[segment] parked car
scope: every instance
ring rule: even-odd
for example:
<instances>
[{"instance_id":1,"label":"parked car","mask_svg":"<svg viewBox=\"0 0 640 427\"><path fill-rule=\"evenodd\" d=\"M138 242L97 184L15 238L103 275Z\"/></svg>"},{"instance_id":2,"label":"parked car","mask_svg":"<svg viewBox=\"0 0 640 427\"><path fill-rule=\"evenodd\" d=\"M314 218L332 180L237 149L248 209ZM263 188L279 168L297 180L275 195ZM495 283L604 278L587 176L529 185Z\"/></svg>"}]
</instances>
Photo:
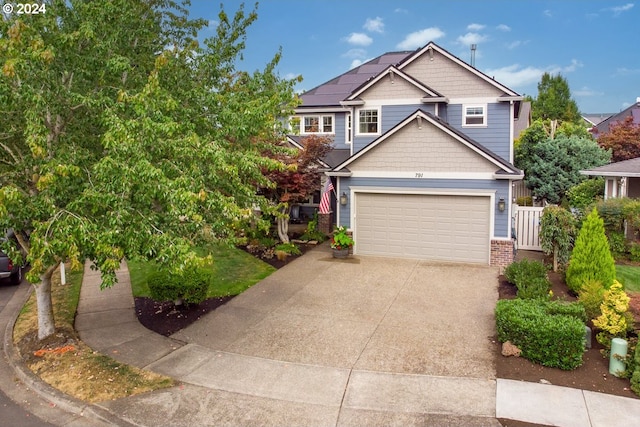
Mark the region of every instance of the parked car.
<instances>
[{"instance_id":1,"label":"parked car","mask_svg":"<svg viewBox=\"0 0 640 427\"><path fill-rule=\"evenodd\" d=\"M23 278L23 266L15 264L5 253L0 250L0 279L9 279L11 283L16 285L21 283ZM8 232L6 236L0 239L5 241L8 239L15 238L12 232Z\"/></svg>"}]
</instances>

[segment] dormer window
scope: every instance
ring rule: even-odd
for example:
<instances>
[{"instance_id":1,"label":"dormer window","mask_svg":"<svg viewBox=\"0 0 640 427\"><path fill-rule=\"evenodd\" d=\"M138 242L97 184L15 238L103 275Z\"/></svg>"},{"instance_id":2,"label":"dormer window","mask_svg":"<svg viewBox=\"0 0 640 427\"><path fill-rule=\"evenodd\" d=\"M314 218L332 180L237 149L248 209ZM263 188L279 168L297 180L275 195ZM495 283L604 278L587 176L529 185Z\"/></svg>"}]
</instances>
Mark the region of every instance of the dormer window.
<instances>
[{"instance_id":1,"label":"dormer window","mask_svg":"<svg viewBox=\"0 0 640 427\"><path fill-rule=\"evenodd\" d=\"M303 117L301 124L302 125L301 134L313 134L317 133L328 134L334 134L334 120L333 115L309 115Z\"/></svg>"},{"instance_id":2,"label":"dormer window","mask_svg":"<svg viewBox=\"0 0 640 427\"><path fill-rule=\"evenodd\" d=\"M463 126L486 126L487 122L486 117L486 105L464 105L463 108Z\"/></svg>"}]
</instances>

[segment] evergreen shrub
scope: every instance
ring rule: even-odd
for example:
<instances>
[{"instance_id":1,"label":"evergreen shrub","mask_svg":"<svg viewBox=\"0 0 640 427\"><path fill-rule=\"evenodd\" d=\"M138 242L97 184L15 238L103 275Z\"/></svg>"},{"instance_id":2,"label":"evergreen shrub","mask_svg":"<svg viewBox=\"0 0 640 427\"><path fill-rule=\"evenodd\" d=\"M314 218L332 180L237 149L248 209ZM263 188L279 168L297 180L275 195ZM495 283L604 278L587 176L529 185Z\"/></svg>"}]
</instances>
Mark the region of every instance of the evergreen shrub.
<instances>
[{"instance_id":1,"label":"evergreen shrub","mask_svg":"<svg viewBox=\"0 0 640 427\"><path fill-rule=\"evenodd\" d=\"M157 301L176 301L181 300L187 303L193 303L198 304L206 299L210 283L211 273L205 268L201 267L179 272L173 272L167 269L160 269L149 275L147 282L150 292L152 298Z\"/></svg>"},{"instance_id":2,"label":"evergreen shrub","mask_svg":"<svg viewBox=\"0 0 640 427\"><path fill-rule=\"evenodd\" d=\"M574 247L566 273L566 281L569 289L576 294L578 294L583 284L590 280L600 281L606 289L610 286L616 278L615 264L604 229L603 221L599 216L597 210L594 208L584 221L576 239Z\"/></svg>"},{"instance_id":3,"label":"evergreen shrub","mask_svg":"<svg viewBox=\"0 0 640 427\"><path fill-rule=\"evenodd\" d=\"M584 311L578 303L567 304L531 299L498 300L495 312L498 338L501 342L510 341L522 350L522 356L531 361L546 366L569 370L579 367L583 363L582 358L585 348L585 328L582 319Z\"/></svg>"}]
</instances>

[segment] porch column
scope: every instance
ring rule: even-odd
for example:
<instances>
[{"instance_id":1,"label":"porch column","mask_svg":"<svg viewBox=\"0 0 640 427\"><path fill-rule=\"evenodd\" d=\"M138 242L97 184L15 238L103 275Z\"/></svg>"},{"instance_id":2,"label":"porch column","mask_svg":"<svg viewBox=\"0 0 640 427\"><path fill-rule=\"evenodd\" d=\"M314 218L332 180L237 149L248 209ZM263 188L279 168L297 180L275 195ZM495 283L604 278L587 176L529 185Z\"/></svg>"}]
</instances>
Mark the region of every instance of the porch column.
<instances>
[{"instance_id":1,"label":"porch column","mask_svg":"<svg viewBox=\"0 0 640 427\"><path fill-rule=\"evenodd\" d=\"M327 235L331 234L332 230L332 228L331 213L325 213L327 214L319 213L318 214L318 230L323 233Z\"/></svg>"}]
</instances>

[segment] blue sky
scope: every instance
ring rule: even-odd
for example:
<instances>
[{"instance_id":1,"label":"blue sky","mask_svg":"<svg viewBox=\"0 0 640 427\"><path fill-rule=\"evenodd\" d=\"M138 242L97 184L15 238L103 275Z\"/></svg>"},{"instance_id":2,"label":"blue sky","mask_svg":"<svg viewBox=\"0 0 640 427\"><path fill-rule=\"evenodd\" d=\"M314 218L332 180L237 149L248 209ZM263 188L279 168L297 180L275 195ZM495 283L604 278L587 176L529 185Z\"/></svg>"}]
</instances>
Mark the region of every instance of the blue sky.
<instances>
[{"instance_id":1,"label":"blue sky","mask_svg":"<svg viewBox=\"0 0 640 427\"><path fill-rule=\"evenodd\" d=\"M244 59L237 67L249 71L262 68L281 47L283 55L278 71L282 77L303 76L304 80L297 88L302 91L308 90L345 72L351 68L389 51L413 50L433 41L461 59L470 61L470 44L477 44L475 59L476 67L521 94L537 96L537 85L543 72L559 73L567 79L574 99L583 113L613 113L624 109L640 97L640 56L638 52L640 33L640 4L626 0L593 1L589 0L547 1L525 0L437 0L262 0L258 6L258 20L249 28ZM212 33L217 24L220 0L192 0L191 16L208 19L211 27L202 31L202 38ZM223 1L225 11L232 16L242 1ZM245 3L245 10L252 10L254 1Z\"/></svg>"}]
</instances>

